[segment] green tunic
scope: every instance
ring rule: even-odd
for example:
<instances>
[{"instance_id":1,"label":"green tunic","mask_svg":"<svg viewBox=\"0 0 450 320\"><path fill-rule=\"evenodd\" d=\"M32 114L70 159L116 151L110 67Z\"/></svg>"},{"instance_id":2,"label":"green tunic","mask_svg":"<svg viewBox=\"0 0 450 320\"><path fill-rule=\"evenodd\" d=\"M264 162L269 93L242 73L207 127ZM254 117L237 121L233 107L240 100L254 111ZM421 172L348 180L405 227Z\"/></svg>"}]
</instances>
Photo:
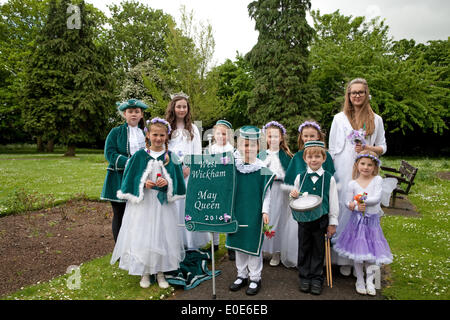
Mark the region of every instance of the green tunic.
<instances>
[{"instance_id":1,"label":"green tunic","mask_svg":"<svg viewBox=\"0 0 450 320\"><path fill-rule=\"evenodd\" d=\"M121 186L123 174L127 160L131 157L128 138L128 123L123 124L123 125L113 128L108 135L105 143L104 156L109 163L100 199L105 200L119 202L125 202L125 200L118 199L116 195Z\"/></svg>"},{"instance_id":2,"label":"green tunic","mask_svg":"<svg viewBox=\"0 0 450 320\"><path fill-rule=\"evenodd\" d=\"M295 178L298 174L307 170L307 165L303 157L304 149L296 153L292 159L287 170L286 169L286 174L284 182L287 185L294 185ZM334 176L335 170L332 158L330 154L326 151L326 159L322 166L324 170L329 172L329 173Z\"/></svg>"},{"instance_id":3,"label":"green tunic","mask_svg":"<svg viewBox=\"0 0 450 320\"><path fill-rule=\"evenodd\" d=\"M144 196L144 185L149 174L154 170L157 172L162 172L162 177L168 181L168 185L163 188L152 188L159 191L158 198L161 203L168 201L171 202L185 197L186 189L184 179L180 162L177 156L169 151L170 162L164 165L164 154L155 159L148 154L145 149L141 149L132 156L125 170L120 190L116 192L118 198L127 200L133 203L138 203L142 201Z\"/></svg>"},{"instance_id":4,"label":"green tunic","mask_svg":"<svg viewBox=\"0 0 450 320\"><path fill-rule=\"evenodd\" d=\"M332 175L328 172L324 170L323 176L319 177L315 184L313 182L311 178L313 174L309 174L305 172L300 173L300 178L299 185L301 193L308 192L308 194L318 195L322 197L322 201L321 206L316 209L312 211L298 212L292 211L295 221L308 222L314 221L320 218L320 217L329 213L329 196L330 182Z\"/></svg>"},{"instance_id":5,"label":"green tunic","mask_svg":"<svg viewBox=\"0 0 450 320\"><path fill-rule=\"evenodd\" d=\"M235 205L235 217L240 225L249 225L246 227L239 227L237 233L227 234L226 247L232 249L251 255L260 256L263 239L263 232L262 207L265 194L270 188L274 180L274 176L269 169L263 167L257 171L249 173L242 173L237 170L236 174L237 178Z\"/></svg>"}]
</instances>

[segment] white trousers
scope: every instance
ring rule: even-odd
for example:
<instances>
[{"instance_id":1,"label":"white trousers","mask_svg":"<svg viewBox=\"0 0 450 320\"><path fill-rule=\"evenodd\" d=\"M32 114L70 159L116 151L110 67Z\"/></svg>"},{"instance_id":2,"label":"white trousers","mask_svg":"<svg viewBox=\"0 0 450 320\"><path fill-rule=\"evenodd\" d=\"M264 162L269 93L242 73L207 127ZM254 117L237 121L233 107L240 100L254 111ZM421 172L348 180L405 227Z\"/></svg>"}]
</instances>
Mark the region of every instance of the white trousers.
<instances>
[{"instance_id":1,"label":"white trousers","mask_svg":"<svg viewBox=\"0 0 450 320\"><path fill-rule=\"evenodd\" d=\"M236 250L235 254L236 268L237 266L238 277L245 279L249 277L251 281L259 281L261 278L261 274L263 267L263 257L261 253L259 256L254 256L246 254Z\"/></svg>"}]
</instances>

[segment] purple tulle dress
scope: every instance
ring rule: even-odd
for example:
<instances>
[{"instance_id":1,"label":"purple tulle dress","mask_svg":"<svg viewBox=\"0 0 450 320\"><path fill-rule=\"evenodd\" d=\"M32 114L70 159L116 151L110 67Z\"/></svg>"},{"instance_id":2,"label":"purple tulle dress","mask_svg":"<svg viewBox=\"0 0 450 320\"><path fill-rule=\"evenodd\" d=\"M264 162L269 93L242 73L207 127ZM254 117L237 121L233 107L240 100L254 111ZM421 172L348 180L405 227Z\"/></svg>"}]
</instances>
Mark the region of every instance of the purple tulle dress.
<instances>
[{"instance_id":1,"label":"purple tulle dress","mask_svg":"<svg viewBox=\"0 0 450 320\"><path fill-rule=\"evenodd\" d=\"M377 265L388 264L392 263L393 259L390 248L385 238L380 225L380 216L377 214L367 214L363 215L360 211L353 211L345 228L333 248L339 255L346 257L357 262L361 262L365 261Z\"/></svg>"}]
</instances>

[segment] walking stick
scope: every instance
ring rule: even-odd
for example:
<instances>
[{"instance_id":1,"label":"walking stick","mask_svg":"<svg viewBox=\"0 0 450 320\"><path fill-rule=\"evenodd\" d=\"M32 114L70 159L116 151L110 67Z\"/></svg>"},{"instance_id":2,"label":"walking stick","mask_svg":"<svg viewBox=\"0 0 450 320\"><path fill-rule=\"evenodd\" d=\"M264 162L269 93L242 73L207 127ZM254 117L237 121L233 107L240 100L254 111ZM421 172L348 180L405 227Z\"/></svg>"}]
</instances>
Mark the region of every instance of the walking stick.
<instances>
[{"instance_id":1,"label":"walking stick","mask_svg":"<svg viewBox=\"0 0 450 320\"><path fill-rule=\"evenodd\" d=\"M328 264L330 279L330 288L334 287L333 286L332 276L331 261L331 255L330 242L330 238L327 237L328 254Z\"/></svg>"},{"instance_id":2,"label":"walking stick","mask_svg":"<svg viewBox=\"0 0 450 320\"><path fill-rule=\"evenodd\" d=\"M211 239L211 246L212 264L212 282L213 290L212 299L216 300L216 296L215 279L215 264L214 247L213 234L211 231L210 235Z\"/></svg>"},{"instance_id":3,"label":"walking stick","mask_svg":"<svg viewBox=\"0 0 450 320\"><path fill-rule=\"evenodd\" d=\"M328 253L327 238L328 240L326 233L325 235L325 256L326 268L326 272L327 286L330 286L329 269L328 266Z\"/></svg>"}]
</instances>

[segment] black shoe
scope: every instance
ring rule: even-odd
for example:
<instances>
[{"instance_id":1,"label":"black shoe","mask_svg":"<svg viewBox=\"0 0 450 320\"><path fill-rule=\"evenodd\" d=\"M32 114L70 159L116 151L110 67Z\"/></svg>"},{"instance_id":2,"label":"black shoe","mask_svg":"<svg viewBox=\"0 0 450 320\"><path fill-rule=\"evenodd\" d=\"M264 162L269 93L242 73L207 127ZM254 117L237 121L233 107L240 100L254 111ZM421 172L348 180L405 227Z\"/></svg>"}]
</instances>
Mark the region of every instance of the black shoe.
<instances>
[{"instance_id":1,"label":"black shoe","mask_svg":"<svg viewBox=\"0 0 450 320\"><path fill-rule=\"evenodd\" d=\"M237 291L246 286L248 282L248 279L246 278L244 279L239 277L236 279L240 279L242 280L240 284L235 284L234 282L230 285L229 289L232 291Z\"/></svg>"},{"instance_id":2,"label":"black shoe","mask_svg":"<svg viewBox=\"0 0 450 320\"><path fill-rule=\"evenodd\" d=\"M246 294L249 295L256 295L259 291L261 287L261 280L257 281L250 281L250 285L251 283L255 283L257 286L254 288L252 288L248 287L246 291Z\"/></svg>"},{"instance_id":3,"label":"black shoe","mask_svg":"<svg viewBox=\"0 0 450 320\"><path fill-rule=\"evenodd\" d=\"M311 289L311 282L307 280L303 279L301 279L300 282L299 290L304 293L309 293Z\"/></svg>"},{"instance_id":4,"label":"black shoe","mask_svg":"<svg viewBox=\"0 0 450 320\"><path fill-rule=\"evenodd\" d=\"M315 282L313 281L311 285L311 293L315 295L320 295L322 291L322 283L320 282Z\"/></svg>"},{"instance_id":5,"label":"black shoe","mask_svg":"<svg viewBox=\"0 0 450 320\"><path fill-rule=\"evenodd\" d=\"M230 249L228 249L228 259L231 261L235 261L235 251Z\"/></svg>"}]
</instances>

